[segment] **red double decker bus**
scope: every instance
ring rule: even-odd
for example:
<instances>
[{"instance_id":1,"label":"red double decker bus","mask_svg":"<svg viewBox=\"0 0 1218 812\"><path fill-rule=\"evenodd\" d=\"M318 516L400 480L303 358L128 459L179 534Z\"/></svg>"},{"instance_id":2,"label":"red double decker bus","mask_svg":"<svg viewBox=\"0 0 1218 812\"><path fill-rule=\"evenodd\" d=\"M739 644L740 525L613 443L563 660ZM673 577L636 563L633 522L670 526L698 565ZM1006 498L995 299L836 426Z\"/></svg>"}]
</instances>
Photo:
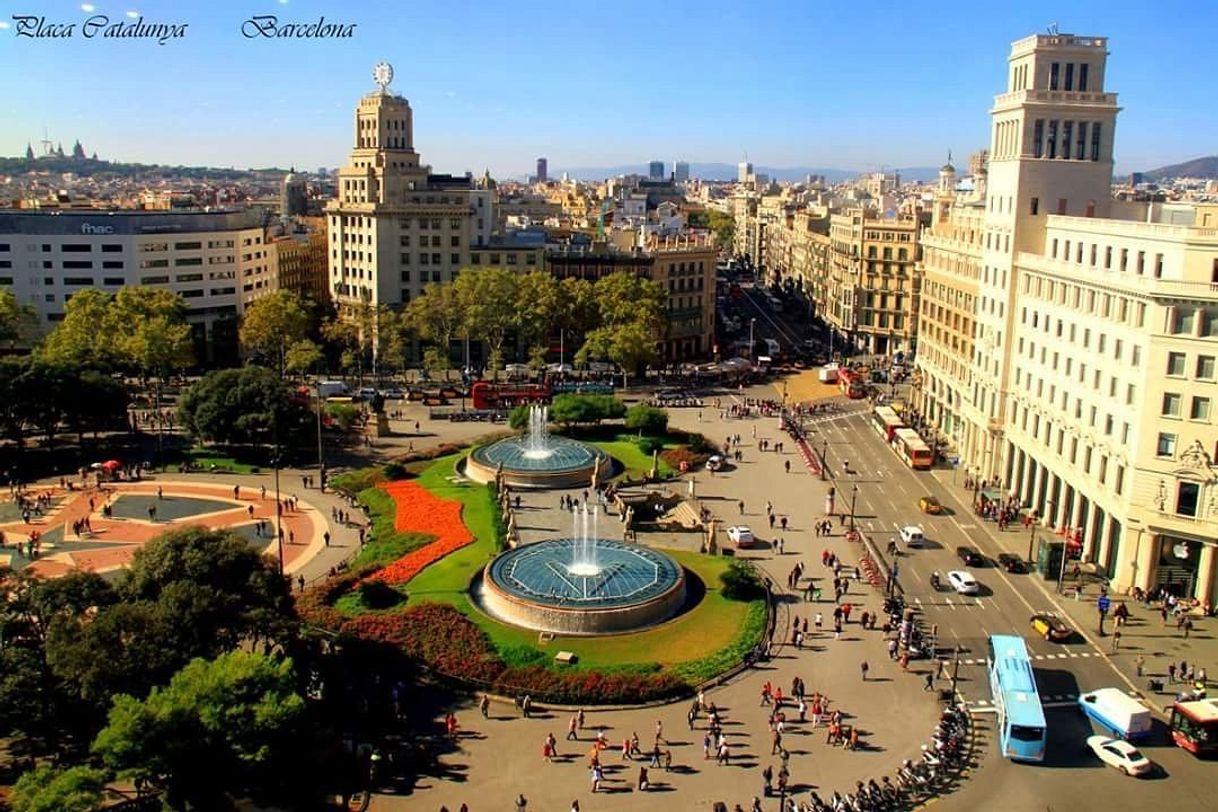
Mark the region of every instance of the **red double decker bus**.
<instances>
[{"instance_id":1,"label":"red double decker bus","mask_svg":"<svg viewBox=\"0 0 1218 812\"><path fill-rule=\"evenodd\" d=\"M485 381L476 381L471 388L471 397L474 410L506 410L525 403L542 403L549 402L551 395L550 387L545 384L519 383L496 383Z\"/></svg>"}]
</instances>

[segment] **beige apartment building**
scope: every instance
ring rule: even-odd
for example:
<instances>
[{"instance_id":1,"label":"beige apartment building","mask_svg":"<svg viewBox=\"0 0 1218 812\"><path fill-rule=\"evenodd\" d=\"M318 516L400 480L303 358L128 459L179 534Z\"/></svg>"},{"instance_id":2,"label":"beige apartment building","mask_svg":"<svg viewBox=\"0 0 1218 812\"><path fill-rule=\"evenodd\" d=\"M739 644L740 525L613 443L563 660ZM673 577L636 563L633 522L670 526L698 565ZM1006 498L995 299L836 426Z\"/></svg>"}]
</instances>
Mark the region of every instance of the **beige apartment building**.
<instances>
[{"instance_id":1,"label":"beige apartment building","mask_svg":"<svg viewBox=\"0 0 1218 812\"><path fill-rule=\"evenodd\" d=\"M829 233L830 246L828 271L825 283L825 307L823 315L832 329L842 336L849 347L861 352L884 355L913 349L917 331L916 317L921 280L915 274L918 252L919 220L913 216L882 217L868 209L853 209L831 215Z\"/></svg>"},{"instance_id":2,"label":"beige apartment building","mask_svg":"<svg viewBox=\"0 0 1218 812\"><path fill-rule=\"evenodd\" d=\"M810 304L809 318L821 315L827 301L827 285L830 249L829 231L830 215L826 208L798 208L788 207L781 218L769 227L763 254L769 280L776 284L804 292Z\"/></svg>"},{"instance_id":3,"label":"beige apartment building","mask_svg":"<svg viewBox=\"0 0 1218 812\"><path fill-rule=\"evenodd\" d=\"M1104 38L1056 34L1031 36L1012 44L1006 91L995 98L985 201L955 200L941 191L925 246L917 395L922 414L954 443L963 466L1007 489L1049 529L1082 537L1083 557L1112 578L1116 590L1164 588L1211 605L1214 601L1218 528L1218 438L1213 411L1218 392L1218 228L1204 225L1203 212L1110 198L1117 97L1103 88L1108 44Z\"/></svg>"},{"instance_id":4,"label":"beige apartment building","mask_svg":"<svg viewBox=\"0 0 1218 812\"><path fill-rule=\"evenodd\" d=\"M351 316L364 306L399 308L421 293L427 282L447 282L470 261L470 248L487 244L495 224L493 189L478 189L471 176L433 175L413 147L413 113L407 100L387 90L392 73L380 65L379 89L362 97L355 110L355 143L347 165L338 172L338 198L327 205L330 289L341 316Z\"/></svg>"}]
</instances>

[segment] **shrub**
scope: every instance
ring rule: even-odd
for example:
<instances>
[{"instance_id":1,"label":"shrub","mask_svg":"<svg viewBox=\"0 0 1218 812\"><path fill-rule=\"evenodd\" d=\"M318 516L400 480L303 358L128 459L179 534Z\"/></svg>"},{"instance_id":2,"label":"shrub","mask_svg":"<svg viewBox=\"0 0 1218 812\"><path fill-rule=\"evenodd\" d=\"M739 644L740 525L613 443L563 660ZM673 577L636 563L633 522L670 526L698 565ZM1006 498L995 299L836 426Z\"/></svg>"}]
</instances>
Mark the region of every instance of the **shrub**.
<instances>
[{"instance_id":1,"label":"shrub","mask_svg":"<svg viewBox=\"0 0 1218 812\"><path fill-rule=\"evenodd\" d=\"M380 579L370 579L362 582L359 586L360 599L367 608L375 610L383 610L401 603L406 597Z\"/></svg>"},{"instance_id":2,"label":"shrub","mask_svg":"<svg viewBox=\"0 0 1218 812\"><path fill-rule=\"evenodd\" d=\"M550 410L550 418L556 422L568 425L582 423L598 423L604 420L622 418L626 412L625 404L611 395L596 395L564 393L554 397Z\"/></svg>"},{"instance_id":3,"label":"shrub","mask_svg":"<svg viewBox=\"0 0 1218 812\"><path fill-rule=\"evenodd\" d=\"M645 434L658 435L664 434L667 430L669 418L668 414L665 410L643 404L639 404L627 409L625 416L625 426L632 430L641 431Z\"/></svg>"},{"instance_id":4,"label":"shrub","mask_svg":"<svg viewBox=\"0 0 1218 812\"><path fill-rule=\"evenodd\" d=\"M710 453L696 452L684 446L663 450L660 457L671 467L679 470L683 462L691 469L701 467L709 457Z\"/></svg>"},{"instance_id":5,"label":"shrub","mask_svg":"<svg viewBox=\"0 0 1218 812\"><path fill-rule=\"evenodd\" d=\"M495 536L495 546L496 552L501 552L507 549L507 526L503 518L502 512L498 508L498 503L496 497L496 487L494 483L487 483L488 498L494 507L491 512L492 525Z\"/></svg>"},{"instance_id":6,"label":"shrub","mask_svg":"<svg viewBox=\"0 0 1218 812\"><path fill-rule=\"evenodd\" d=\"M529 405L525 404L521 404L513 408L510 412L508 422L511 429L518 430L523 428L528 424L529 416Z\"/></svg>"},{"instance_id":7,"label":"shrub","mask_svg":"<svg viewBox=\"0 0 1218 812\"><path fill-rule=\"evenodd\" d=\"M375 486L384 481L385 477L383 467L374 466L346 472L330 478L329 484L335 488L353 494L357 494Z\"/></svg>"},{"instance_id":8,"label":"shrub","mask_svg":"<svg viewBox=\"0 0 1218 812\"><path fill-rule=\"evenodd\" d=\"M705 436L697 432L688 432L685 438L685 443L692 452L703 454L707 454L714 453L717 449Z\"/></svg>"},{"instance_id":9,"label":"shrub","mask_svg":"<svg viewBox=\"0 0 1218 812\"><path fill-rule=\"evenodd\" d=\"M391 462L383 466L382 471L385 479L391 481L396 481L406 479L411 475L402 463L398 462Z\"/></svg>"},{"instance_id":10,"label":"shrub","mask_svg":"<svg viewBox=\"0 0 1218 812\"><path fill-rule=\"evenodd\" d=\"M765 589L755 570L743 561L737 559L732 561L727 568L720 576L722 587L722 594L731 600L744 601L756 600L765 596Z\"/></svg>"},{"instance_id":11,"label":"shrub","mask_svg":"<svg viewBox=\"0 0 1218 812\"><path fill-rule=\"evenodd\" d=\"M663 450L663 440L657 437L644 436L636 440L636 444L642 453L650 455L654 452Z\"/></svg>"},{"instance_id":12,"label":"shrub","mask_svg":"<svg viewBox=\"0 0 1218 812\"><path fill-rule=\"evenodd\" d=\"M351 430L359 416L359 410L355 407L351 405L340 403L326 403L326 411L333 422L342 432L347 432Z\"/></svg>"}]
</instances>

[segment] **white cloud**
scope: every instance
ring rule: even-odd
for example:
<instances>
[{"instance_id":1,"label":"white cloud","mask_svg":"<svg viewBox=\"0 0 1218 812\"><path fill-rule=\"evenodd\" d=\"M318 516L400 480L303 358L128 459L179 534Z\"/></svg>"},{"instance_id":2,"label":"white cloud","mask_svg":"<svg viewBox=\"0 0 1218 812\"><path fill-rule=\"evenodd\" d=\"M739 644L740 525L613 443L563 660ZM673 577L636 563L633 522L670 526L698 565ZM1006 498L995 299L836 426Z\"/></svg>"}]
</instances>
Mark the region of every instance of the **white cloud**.
<instances>
[{"instance_id":1,"label":"white cloud","mask_svg":"<svg viewBox=\"0 0 1218 812\"><path fill-rule=\"evenodd\" d=\"M11 28L9 23L4 21L0 21L0 30Z\"/></svg>"},{"instance_id":2,"label":"white cloud","mask_svg":"<svg viewBox=\"0 0 1218 812\"><path fill-rule=\"evenodd\" d=\"M80 9L85 12L91 12L95 11L95 7L93 4L85 3L80 6Z\"/></svg>"},{"instance_id":3,"label":"white cloud","mask_svg":"<svg viewBox=\"0 0 1218 812\"><path fill-rule=\"evenodd\" d=\"M128 18L135 19L139 18L140 15L138 11L130 10L125 13Z\"/></svg>"}]
</instances>

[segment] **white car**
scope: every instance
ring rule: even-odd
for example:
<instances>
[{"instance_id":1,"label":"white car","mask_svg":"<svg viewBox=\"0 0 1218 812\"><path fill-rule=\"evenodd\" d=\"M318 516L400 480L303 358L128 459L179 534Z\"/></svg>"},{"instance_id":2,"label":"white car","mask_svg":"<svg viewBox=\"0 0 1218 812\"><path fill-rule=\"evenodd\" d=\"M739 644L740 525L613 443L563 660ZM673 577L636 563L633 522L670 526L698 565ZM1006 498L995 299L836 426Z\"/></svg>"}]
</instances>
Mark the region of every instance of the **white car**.
<instances>
[{"instance_id":1,"label":"white car","mask_svg":"<svg viewBox=\"0 0 1218 812\"><path fill-rule=\"evenodd\" d=\"M724 460L723 456L715 454L707 459L705 466L708 471L718 471L722 468Z\"/></svg>"},{"instance_id":2,"label":"white car","mask_svg":"<svg viewBox=\"0 0 1218 812\"><path fill-rule=\"evenodd\" d=\"M980 587L978 583L968 571L956 570L948 572L947 577L948 581L958 594L973 595L978 593Z\"/></svg>"},{"instance_id":3,"label":"white car","mask_svg":"<svg viewBox=\"0 0 1218 812\"><path fill-rule=\"evenodd\" d=\"M727 529L727 535L730 541L738 547L742 548L751 546L755 542L755 538L750 528L746 526L732 526Z\"/></svg>"},{"instance_id":4,"label":"white car","mask_svg":"<svg viewBox=\"0 0 1218 812\"><path fill-rule=\"evenodd\" d=\"M899 534L905 545L911 548L918 548L922 546L925 541L925 536L921 527L915 526L906 526L899 529Z\"/></svg>"},{"instance_id":5,"label":"white car","mask_svg":"<svg viewBox=\"0 0 1218 812\"><path fill-rule=\"evenodd\" d=\"M1087 738L1086 745L1102 762L1119 770L1124 774L1138 776L1147 774L1153 770L1153 763L1131 744L1123 740L1100 735L1095 735Z\"/></svg>"}]
</instances>

